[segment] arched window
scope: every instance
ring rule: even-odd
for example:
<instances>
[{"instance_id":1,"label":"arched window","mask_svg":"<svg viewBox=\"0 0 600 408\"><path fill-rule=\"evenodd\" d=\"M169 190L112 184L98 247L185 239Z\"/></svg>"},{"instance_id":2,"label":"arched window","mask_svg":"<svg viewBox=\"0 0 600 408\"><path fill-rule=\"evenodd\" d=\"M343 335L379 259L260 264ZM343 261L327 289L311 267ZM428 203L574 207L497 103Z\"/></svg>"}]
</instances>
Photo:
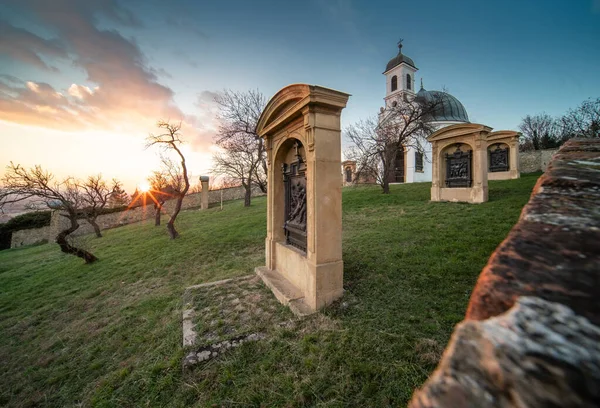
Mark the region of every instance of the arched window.
<instances>
[{"instance_id":1,"label":"arched window","mask_svg":"<svg viewBox=\"0 0 600 408\"><path fill-rule=\"evenodd\" d=\"M409 90L413 89L412 88L412 82L410 74L406 74L407 88Z\"/></svg>"},{"instance_id":2,"label":"arched window","mask_svg":"<svg viewBox=\"0 0 600 408\"><path fill-rule=\"evenodd\" d=\"M416 151L415 154L415 171L419 172L423 172L423 153L421 152Z\"/></svg>"},{"instance_id":3,"label":"arched window","mask_svg":"<svg viewBox=\"0 0 600 408\"><path fill-rule=\"evenodd\" d=\"M397 90L397 76L393 76L391 80L391 90L392 92L396 90Z\"/></svg>"}]
</instances>

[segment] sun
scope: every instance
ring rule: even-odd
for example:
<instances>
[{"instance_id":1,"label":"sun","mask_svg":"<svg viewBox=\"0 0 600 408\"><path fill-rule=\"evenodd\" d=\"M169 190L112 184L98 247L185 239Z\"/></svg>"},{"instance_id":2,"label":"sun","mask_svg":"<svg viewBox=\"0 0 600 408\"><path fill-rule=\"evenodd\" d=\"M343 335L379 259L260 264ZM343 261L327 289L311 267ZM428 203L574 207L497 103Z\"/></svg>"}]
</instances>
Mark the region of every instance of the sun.
<instances>
[{"instance_id":1,"label":"sun","mask_svg":"<svg viewBox=\"0 0 600 408\"><path fill-rule=\"evenodd\" d=\"M138 185L139 192L145 193L149 191L151 187L150 186L147 182L143 182Z\"/></svg>"}]
</instances>

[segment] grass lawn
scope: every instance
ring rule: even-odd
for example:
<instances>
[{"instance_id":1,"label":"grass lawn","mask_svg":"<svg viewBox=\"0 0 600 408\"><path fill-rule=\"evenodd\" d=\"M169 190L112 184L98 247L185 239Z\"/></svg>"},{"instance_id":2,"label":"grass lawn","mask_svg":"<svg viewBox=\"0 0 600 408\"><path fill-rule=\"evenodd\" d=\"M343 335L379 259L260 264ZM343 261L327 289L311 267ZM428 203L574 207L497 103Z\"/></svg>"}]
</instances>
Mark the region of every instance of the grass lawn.
<instances>
[{"instance_id":1,"label":"grass lawn","mask_svg":"<svg viewBox=\"0 0 600 408\"><path fill-rule=\"evenodd\" d=\"M151 221L106 231L104 238L88 238L86 245L101 261L87 266L80 259L62 254L56 244L0 251L0 405L19 407L40 406L156 407L161 406L405 406L415 387L420 386L434 367L454 325L462 319L476 278L490 255L517 220L539 174L523 176L520 180L490 182L490 202L478 205L428 202L430 183L394 185L389 196L373 186L343 189L343 243L346 293L343 301L304 321L301 330L281 330L268 339L244 345L187 373L180 368L183 357L181 323L182 296L186 286L253 273L254 267L264 264L266 198L255 199L251 208L243 208L242 201L227 202L223 210L181 212L177 226L182 236L176 241L169 240L164 226L156 229Z\"/></svg>"}]
</instances>

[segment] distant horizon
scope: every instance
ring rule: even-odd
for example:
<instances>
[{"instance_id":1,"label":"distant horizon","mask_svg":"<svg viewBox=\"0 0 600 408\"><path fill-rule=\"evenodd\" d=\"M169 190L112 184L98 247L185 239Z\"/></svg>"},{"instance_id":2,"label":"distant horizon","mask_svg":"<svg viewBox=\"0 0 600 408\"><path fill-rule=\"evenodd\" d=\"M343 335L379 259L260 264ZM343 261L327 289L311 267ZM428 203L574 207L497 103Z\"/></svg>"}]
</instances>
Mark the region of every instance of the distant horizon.
<instances>
[{"instance_id":1,"label":"distant horizon","mask_svg":"<svg viewBox=\"0 0 600 408\"><path fill-rule=\"evenodd\" d=\"M166 4L136 0L91 1L57 0L50 4L40 0L7 0L0 5L0 28L4 33L0 46L0 175L10 161L29 167L39 164L59 178L69 175L81 178L100 173L107 179L119 178L129 193L160 165L156 149L144 149L145 137L158 130L155 125L159 119L182 120L186 143L184 150L193 177L208 174L212 166L213 138L219 128L213 96L224 89L243 91L256 88L268 98L290 83L317 84L351 94L347 107L342 113L342 127L378 113L385 95L384 65L397 54L397 41L403 37L403 53L413 59L419 70L414 77L417 91L422 77L426 90L446 89L465 106L471 122L484 124L495 129L517 129L522 116L544 112L557 117L589 98L600 97L600 78L596 73L600 62L600 0L584 0L577 2L509 1L493 4L470 0L457 5L438 0L427 4L359 0L349 1L308 0L302 4L267 1L204 4L174 0Z\"/></svg>"}]
</instances>

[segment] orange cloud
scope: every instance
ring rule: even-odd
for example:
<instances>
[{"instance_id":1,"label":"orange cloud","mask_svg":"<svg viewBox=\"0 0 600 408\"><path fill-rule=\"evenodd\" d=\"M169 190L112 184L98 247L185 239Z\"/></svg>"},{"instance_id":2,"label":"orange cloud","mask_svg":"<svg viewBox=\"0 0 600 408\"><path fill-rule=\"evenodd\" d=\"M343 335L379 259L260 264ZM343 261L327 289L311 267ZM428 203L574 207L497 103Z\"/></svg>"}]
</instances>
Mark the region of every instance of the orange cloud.
<instances>
[{"instance_id":1,"label":"orange cloud","mask_svg":"<svg viewBox=\"0 0 600 408\"><path fill-rule=\"evenodd\" d=\"M57 33L59 38L48 40L26 30L3 22L0 31L10 33L20 46L20 50L7 52L6 40L0 40L0 52L5 51L9 57L23 63L46 69L51 69L44 61L56 58L67 58L86 73L89 84L73 84L67 89L56 89L50 84L0 75L0 115L5 121L69 131L94 130L145 133L152 131L158 118L183 122L183 132L196 148L205 147L211 142L205 126L201 126L197 117L184 113L174 102L172 89L158 82L157 74L162 71L149 66L143 53L134 40L125 38L116 30L102 29L97 26L97 16L101 14L120 24L133 25L139 24L130 12L113 1L88 0L84 1L72 0L20 0L15 5L34 12L33 20L38 21L49 31Z\"/></svg>"}]
</instances>

